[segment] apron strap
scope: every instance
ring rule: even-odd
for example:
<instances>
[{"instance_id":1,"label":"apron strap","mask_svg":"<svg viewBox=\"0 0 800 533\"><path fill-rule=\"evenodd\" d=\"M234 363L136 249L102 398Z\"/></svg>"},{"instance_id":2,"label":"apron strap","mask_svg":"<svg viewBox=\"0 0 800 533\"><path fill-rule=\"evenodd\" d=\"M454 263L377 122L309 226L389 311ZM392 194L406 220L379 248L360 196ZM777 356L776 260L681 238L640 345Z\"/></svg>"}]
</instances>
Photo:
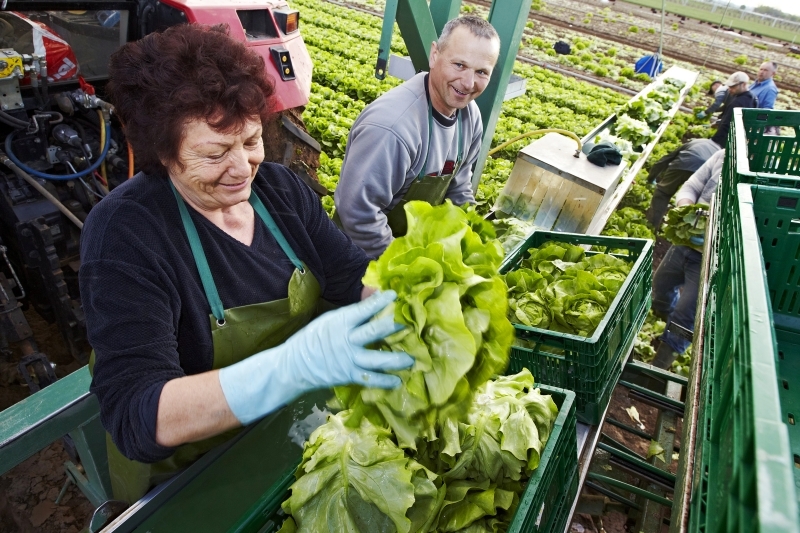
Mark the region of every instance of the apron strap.
<instances>
[{"instance_id":1,"label":"apron strap","mask_svg":"<svg viewBox=\"0 0 800 533\"><path fill-rule=\"evenodd\" d=\"M462 123L460 110L457 110L456 115L457 137L456 136L457 148L457 157L452 174L456 174L460 168L463 154L463 147L461 139L462 135ZM428 101L428 114L429 136L425 159L421 170L416 179L422 179L425 175L430 148L431 140L434 132L433 125L432 105Z\"/></svg>"},{"instance_id":2,"label":"apron strap","mask_svg":"<svg viewBox=\"0 0 800 533\"><path fill-rule=\"evenodd\" d=\"M212 314L220 325L224 324L225 318L223 305L220 298L195 225L190 215L185 202L178 192L170 178L169 183L178 203L181 219L189 241L190 246ZM306 272L303 264L298 258L258 196L252 188L249 203L295 267L302 274Z\"/></svg>"},{"instance_id":3,"label":"apron strap","mask_svg":"<svg viewBox=\"0 0 800 533\"><path fill-rule=\"evenodd\" d=\"M180 213L181 219L189 241L190 246L201 280L206 296L211 308L212 313L219 323L224 323L224 309L215 284L194 223L187 209L185 202L176 189L170 178L168 178L172 190L176 198Z\"/></svg>"},{"instance_id":4,"label":"apron strap","mask_svg":"<svg viewBox=\"0 0 800 533\"><path fill-rule=\"evenodd\" d=\"M299 259L287 241L272 217L255 191L251 189L251 194L249 200L251 205L264 223L281 248L296 268L303 274L305 273L305 268L303 264Z\"/></svg>"}]
</instances>

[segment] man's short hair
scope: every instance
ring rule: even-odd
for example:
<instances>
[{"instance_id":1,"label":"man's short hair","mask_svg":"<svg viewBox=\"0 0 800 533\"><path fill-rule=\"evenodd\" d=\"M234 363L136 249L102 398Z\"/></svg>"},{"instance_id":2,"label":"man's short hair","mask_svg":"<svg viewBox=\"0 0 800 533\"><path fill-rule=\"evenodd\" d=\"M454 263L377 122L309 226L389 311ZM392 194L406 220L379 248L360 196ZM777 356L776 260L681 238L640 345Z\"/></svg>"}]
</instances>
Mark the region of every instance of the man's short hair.
<instances>
[{"instance_id":1,"label":"man's short hair","mask_svg":"<svg viewBox=\"0 0 800 533\"><path fill-rule=\"evenodd\" d=\"M446 23L437 42L437 48L442 51L446 46L450 36L457 27L465 27L476 37L499 41L499 35L491 24L486 20L474 15L466 15L451 20Z\"/></svg>"},{"instance_id":2,"label":"man's short hair","mask_svg":"<svg viewBox=\"0 0 800 533\"><path fill-rule=\"evenodd\" d=\"M772 66L774 71L777 71L778 67L778 64L774 61L770 61L770 62Z\"/></svg>"}]
</instances>

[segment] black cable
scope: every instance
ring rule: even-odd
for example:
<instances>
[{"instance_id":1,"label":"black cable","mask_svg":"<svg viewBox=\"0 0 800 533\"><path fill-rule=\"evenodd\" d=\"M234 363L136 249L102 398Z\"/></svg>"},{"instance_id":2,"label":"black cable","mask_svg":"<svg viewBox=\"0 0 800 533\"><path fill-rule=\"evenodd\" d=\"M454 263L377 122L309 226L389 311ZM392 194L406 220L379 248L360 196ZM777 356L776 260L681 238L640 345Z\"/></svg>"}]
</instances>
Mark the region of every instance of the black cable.
<instances>
[{"instance_id":1,"label":"black cable","mask_svg":"<svg viewBox=\"0 0 800 533\"><path fill-rule=\"evenodd\" d=\"M14 117L3 111L0 111L0 121L4 123L17 129L27 129L29 125L29 122L18 119Z\"/></svg>"}]
</instances>

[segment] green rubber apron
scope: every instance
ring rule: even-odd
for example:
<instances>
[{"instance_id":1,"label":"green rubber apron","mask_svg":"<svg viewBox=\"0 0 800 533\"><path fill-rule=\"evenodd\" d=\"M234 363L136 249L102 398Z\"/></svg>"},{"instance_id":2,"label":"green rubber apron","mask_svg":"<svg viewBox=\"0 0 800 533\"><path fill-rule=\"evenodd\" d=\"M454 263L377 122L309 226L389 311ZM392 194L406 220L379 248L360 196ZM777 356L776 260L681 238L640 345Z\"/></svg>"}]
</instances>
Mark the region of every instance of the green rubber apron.
<instances>
[{"instance_id":1,"label":"green rubber apron","mask_svg":"<svg viewBox=\"0 0 800 533\"><path fill-rule=\"evenodd\" d=\"M398 204L393 207L387 214L387 221L394 237L400 237L405 235L407 231L407 220L404 208L405 204L417 200L425 201L434 206L442 204L451 182L461 165L463 152L461 139L462 129L460 113L456 116L457 130L456 140L458 149L456 162L452 173L432 176L425 175L430 145L430 140L433 135L433 120L432 109L429 102L428 109L429 137L426 157L420 172ZM334 213L333 221L341 228L343 227L337 213Z\"/></svg>"},{"instance_id":2,"label":"green rubber apron","mask_svg":"<svg viewBox=\"0 0 800 533\"><path fill-rule=\"evenodd\" d=\"M321 292L319 283L314 276L298 258L255 192L251 192L249 202L295 267L288 286L288 298L229 309L223 307L196 229L184 201L170 182L177 201L181 217L212 313L209 317L213 344L213 369L219 369L238 362L254 354L282 343L290 336L303 327L315 316ZM147 464L130 460L123 456L107 435L108 458L114 498L132 504L146 494L150 488L169 479L178 471L187 467L208 451L234 437L242 428L237 428L211 438L179 446L171 457L157 463Z\"/></svg>"}]
</instances>

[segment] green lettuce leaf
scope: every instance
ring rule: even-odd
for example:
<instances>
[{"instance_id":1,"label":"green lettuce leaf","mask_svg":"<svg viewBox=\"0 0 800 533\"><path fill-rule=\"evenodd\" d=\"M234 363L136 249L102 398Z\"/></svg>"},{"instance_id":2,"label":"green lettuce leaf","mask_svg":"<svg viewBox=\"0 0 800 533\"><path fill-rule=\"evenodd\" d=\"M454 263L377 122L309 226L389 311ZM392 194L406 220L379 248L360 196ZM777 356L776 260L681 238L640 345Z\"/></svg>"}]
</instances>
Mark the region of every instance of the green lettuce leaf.
<instances>
[{"instance_id":1,"label":"green lettuce leaf","mask_svg":"<svg viewBox=\"0 0 800 533\"><path fill-rule=\"evenodd\" d=\"M394 314L394 320L409 327L377 344L377 348L408 352L415 360L413 367L397 373L404 385L393 390L367 389L356 386L335 388L339 406L353 410L352 424L365 415L375 424L390 426L402 448L416 449L417 441L436 439L436 424L450 418L464 418L476 387L506 369L514 331L507 317L506 287L497 270L504 257L502 248L494 239L491 225L484 224L474 212L456 207L449 202L435 207L423 202L411 202L405 205L409 232L403 237L395 239L379 259L370 263L364 277L364 284L382 289L394 289L398 294L397 301L383 312Z\"/></svg>"}]
</instances>

